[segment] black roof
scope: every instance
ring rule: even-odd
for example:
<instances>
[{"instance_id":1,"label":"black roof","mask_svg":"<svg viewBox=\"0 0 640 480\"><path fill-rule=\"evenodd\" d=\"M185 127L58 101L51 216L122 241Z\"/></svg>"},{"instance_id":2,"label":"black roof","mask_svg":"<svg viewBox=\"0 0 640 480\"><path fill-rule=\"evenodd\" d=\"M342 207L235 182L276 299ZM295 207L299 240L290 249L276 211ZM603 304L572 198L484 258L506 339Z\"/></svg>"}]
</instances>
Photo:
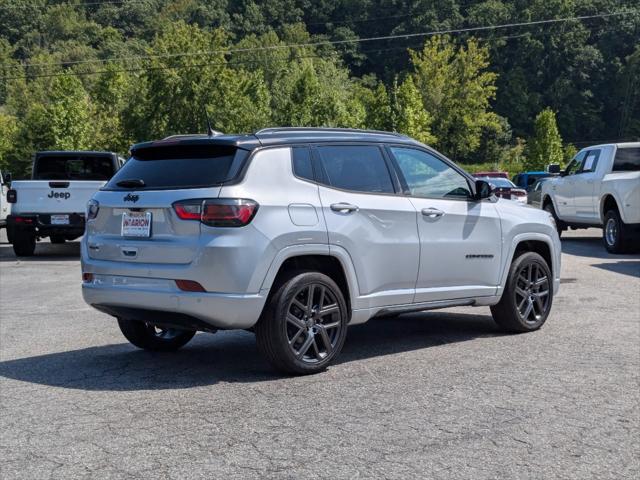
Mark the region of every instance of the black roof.
<instances>
[{"instance_id":1,"label":"black roof","mask_svg":"<svg viewBox=\"0 0 640 480\"><path fill-rule=\"evenodd\" d=\"M262 129L250 134L226 134L211 136L204 134L182 135L174 135L161 140L139 143L132 146L131 151L152 147L157 147L181 144L186 145L204 145L208 144L233 146L250 150L262 146L270 146L286 144L334 142L359 142L394 143L420 145L420 143L408 137L395 133L371 130L332 128L284 127Z\"/></svg>"},{"instance_id":2,"label":"black roof","mask_svg":"<svg viewBox=\"0 0 640 480\"><path fill-rule=\"evenodd\" d=\"M95 156L111 156L118 155L113 152L103 151L85 151L77 150L79 151L71 150L67 151L61 150L53 150L49 151L39 151L35 153L36 156L40 156L44 155L48 156L67 155L72 155Z\"/></svg>"}]
</instances>

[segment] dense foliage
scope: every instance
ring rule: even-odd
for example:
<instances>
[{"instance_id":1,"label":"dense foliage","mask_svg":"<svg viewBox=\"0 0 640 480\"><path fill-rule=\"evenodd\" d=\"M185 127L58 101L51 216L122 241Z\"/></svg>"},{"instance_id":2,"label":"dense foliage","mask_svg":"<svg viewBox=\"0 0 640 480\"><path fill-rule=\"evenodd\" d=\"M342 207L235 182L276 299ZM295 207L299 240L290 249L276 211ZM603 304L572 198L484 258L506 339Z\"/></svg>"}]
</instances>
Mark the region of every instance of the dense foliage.
<instances>
[{"instance_id":1,"label":"dense foliage","mask_svg":"<svg viewBox=\"0 0 640 480\"><path fill-rule=\"evenodd\" d=\"M431 144L458 161L468 164L516 169L564 158L577 148L595 142L640 138L640 11L635 0L166 0L0 0L0 165L20 176L28 173L32 152L43 149L110 149L125 154L131 143L172 134L204 131L204 107L208 111L217 130L240 133L271 125L364 127L399 131ZM565 21L504 27L509 24L569 18ZM435 31L441 35L415 35Z\"/></svg>"}]
</instances>

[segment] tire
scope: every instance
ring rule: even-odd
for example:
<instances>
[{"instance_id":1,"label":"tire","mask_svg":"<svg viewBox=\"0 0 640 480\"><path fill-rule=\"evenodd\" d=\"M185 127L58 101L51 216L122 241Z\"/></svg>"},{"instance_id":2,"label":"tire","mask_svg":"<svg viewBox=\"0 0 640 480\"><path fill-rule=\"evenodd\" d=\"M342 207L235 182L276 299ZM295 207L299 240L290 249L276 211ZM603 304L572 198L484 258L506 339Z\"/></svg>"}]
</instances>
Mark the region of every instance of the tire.
<instances>
[{"instance_id":1,"label":"tire","mask_svg":"<svg viewBox=\"0 0 640 480\"><path fill-rule=\"evenodd\" d=\"M255 328L258 349L276 370L289 374L313 374L324 370L339 354L344 344L349 316L346 303L341 290L331 278L318 272L295 272L278 284L270 297L263 313Z\"/></svg>"},{"instance_id":2,"label":"tire","mask_svg":"<svg viewBox=\"0 0 640 480\"><path fill-rule=\"evenodd\" d=\"M530 332L539 329L545 322L551 309L553 301L553 278L549 267L543 257L534 252L524 252L512 261L505 289L499 303L490 308L495 321L502 330L514 333Z\"/></svg>"},{"instance_id":3,"label":"tire","mask_svg":"<svg viewBox=\"0 0 640 480\"><path fill-rule=\"evenodd\" d=\"M118 324L121 331L127 340L135 346L139 348L151 351L161 351L165 352L178 350L185 345L192 339L196 332L191 330L183 330L168 328L157 327L151 324L139 321L127 320L118 318Z\"/></svg>"},{"instance_id":4,"label":"tire","mask_svg":"<svg viewBox=\"0 0 640 480\"><path fill-rule=\"evenodd\" d=\"M556 225L556 229L558 233L558 236L561 237L563 231L566 230L566 225L558 218L553 205L550 201L549 203L548 203L544 206L544 210L551 214L554 220Z\"/></svg>"},{"instance_id":5,"label":"tire","mask_svg":"<svg viewBox=\"0 0 640 480\"><path fill-rule=\"evenodd\" d=\"M50 242L53 244L64 244L65 242L65 237L64 237L60 235L51 235L50 238Z\"/></svg>"},{"instance_id":6,"label":"tire","mask_svg":"<svg viewBox=\"0 0 640 480\"><path fill-rule=\"evenodd\" d=\"M12 236L12 244L15 255L19 257L29 257L34 255L36 244L36 238L34 233L28 232L20 231L22 232L14 232Z\"/></svg>"},{"instance_id":7,"label":"tire","mask_svg":"<svg viewBox=\"0 0 640 480\"><path fill-rule=\"evenodd\" d=\"M624 253L632 251L640 242L640 240L635 239L627 226L620 217L619 212L615 209L610 209L605 215L603 229L603 240L606 250L611 253L616 254Z\"/></svg>"}]
</instances>

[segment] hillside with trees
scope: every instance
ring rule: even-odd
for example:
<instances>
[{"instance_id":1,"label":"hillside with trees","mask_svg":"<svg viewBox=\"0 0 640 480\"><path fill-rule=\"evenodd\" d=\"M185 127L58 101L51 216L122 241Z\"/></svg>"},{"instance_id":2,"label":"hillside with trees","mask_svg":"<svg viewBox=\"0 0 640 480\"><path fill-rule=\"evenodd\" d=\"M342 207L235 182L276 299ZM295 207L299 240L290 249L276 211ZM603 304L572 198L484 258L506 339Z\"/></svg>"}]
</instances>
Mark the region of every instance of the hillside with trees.
<instances>
[{"instance_id":1,"label":"hillside with trees","mask_svg":"<svg viewBox=\"0 0 640 480\"><path fill-rule=\"evenodd\" d=\"M33 152L45 149L105 149L125 154L132 143L178 133L205 132L204 107L217 130L245 133L266 126L334 126L394 130L417 138L471 168L506 168L512 170L564 159L583 146L597 142L640 139L640 10L636 0L440 0L121 0L0 0L0 167L13 171L15 179L28 174Z\"/></svg>"}]
</instances>

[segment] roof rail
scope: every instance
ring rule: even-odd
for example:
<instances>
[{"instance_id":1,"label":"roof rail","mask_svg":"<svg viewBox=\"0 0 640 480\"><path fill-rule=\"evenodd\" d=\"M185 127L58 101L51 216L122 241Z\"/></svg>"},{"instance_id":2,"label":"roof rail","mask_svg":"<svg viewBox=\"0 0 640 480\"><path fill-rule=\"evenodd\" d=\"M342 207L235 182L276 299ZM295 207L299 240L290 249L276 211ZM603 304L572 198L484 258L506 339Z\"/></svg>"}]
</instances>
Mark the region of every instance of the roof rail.
<instances>
[{"instance_id":1,"label":"roof rail","mask_svg":"<svg viewBox=\"0 0 640 480\"><path fill-rule=\"evenodd\" d=\"M254 132L254 135L285 132L294 132L298 131L303 132L325 132L348 133L365 133L403 137L404 135L394 132L390 132L378 130L373 130L349 128L325 127L271 127L269 128L264 128Z\"/></svg>"}]
</instances>

